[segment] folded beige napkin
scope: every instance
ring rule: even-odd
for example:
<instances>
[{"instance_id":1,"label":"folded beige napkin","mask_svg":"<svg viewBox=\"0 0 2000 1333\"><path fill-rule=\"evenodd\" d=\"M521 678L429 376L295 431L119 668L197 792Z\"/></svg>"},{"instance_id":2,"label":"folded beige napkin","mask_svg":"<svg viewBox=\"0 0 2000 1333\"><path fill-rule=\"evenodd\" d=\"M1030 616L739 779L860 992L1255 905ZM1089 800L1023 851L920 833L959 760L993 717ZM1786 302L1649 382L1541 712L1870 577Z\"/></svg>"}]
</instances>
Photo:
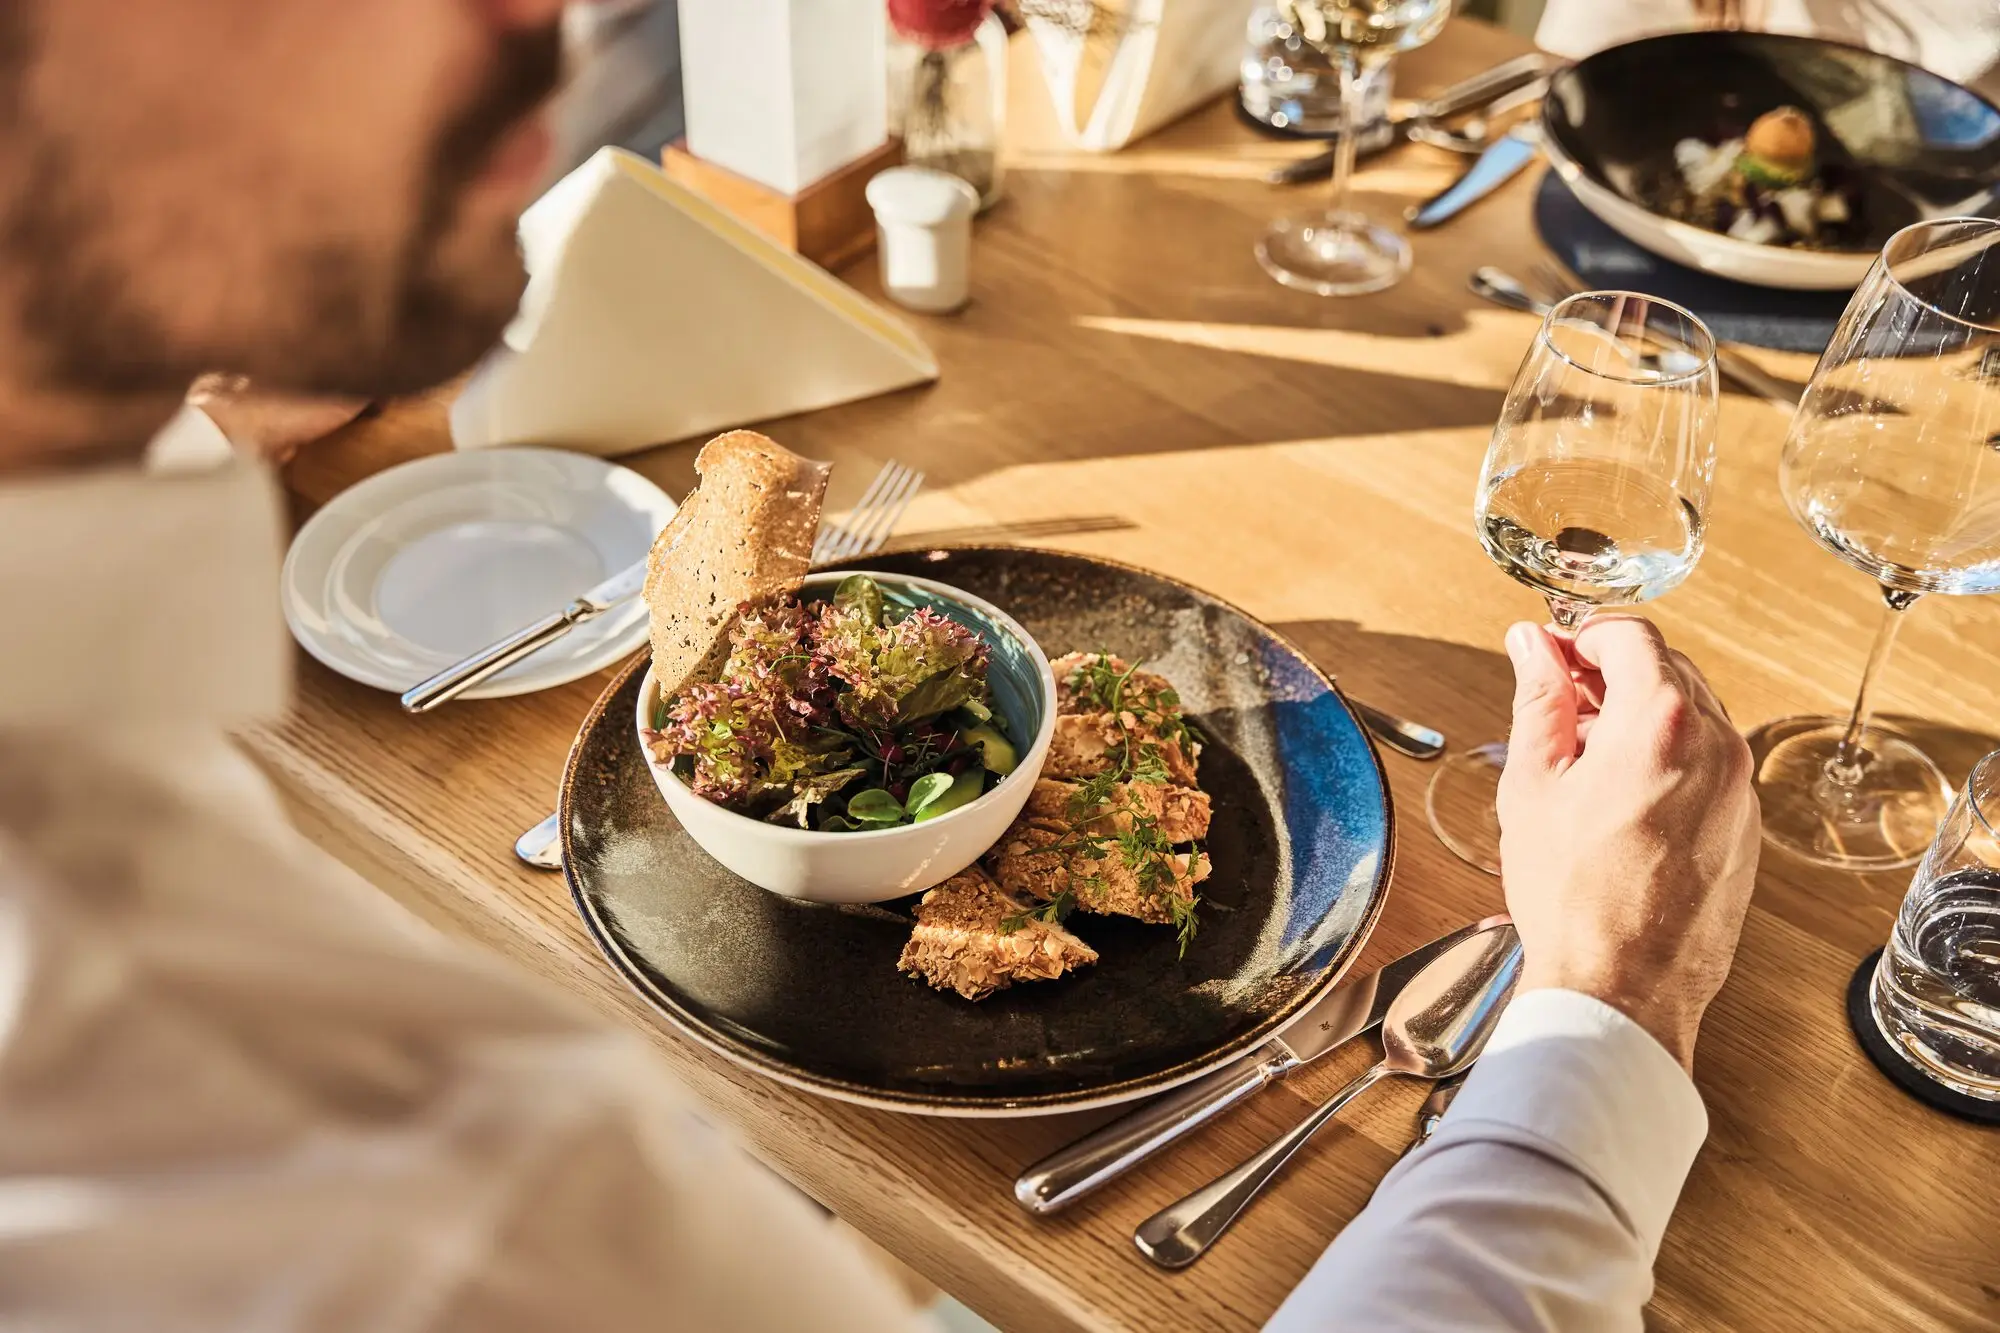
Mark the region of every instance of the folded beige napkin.
<instances>
[{"instance_id":1,"label":"folded beige napkin","mask_svg":"<svg viewBox=\"0 0 2000 1333\"><path fill-rule=\"evenodd\" d=\"M519 234L531 279L519 313L496 350L476 369L451 411L451 433L458 448L538 443L610 455L787 414L808 411L936 379L934 356L906 325L806 260L784 250L628 151L606 147L561 181L523 215Z\"/></svg>"}]
</instances>

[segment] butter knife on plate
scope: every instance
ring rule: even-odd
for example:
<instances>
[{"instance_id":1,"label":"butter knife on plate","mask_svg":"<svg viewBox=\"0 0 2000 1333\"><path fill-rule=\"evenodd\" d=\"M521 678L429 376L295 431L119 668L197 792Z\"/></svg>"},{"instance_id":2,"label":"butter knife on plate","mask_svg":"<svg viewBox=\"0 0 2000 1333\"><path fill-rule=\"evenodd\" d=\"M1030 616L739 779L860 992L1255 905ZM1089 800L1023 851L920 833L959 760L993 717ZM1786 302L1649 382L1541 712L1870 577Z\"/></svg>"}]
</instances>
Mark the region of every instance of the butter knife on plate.
<instances>
[{"instance_id":1,"label":"butter knife on plate","mask_svg":"<svg viewBox=\"0 0 2000 1333\"><path fill-rule=\"evenodd\" d=\"M451 666L411 688L400 697L403 710L412 714L423 714L547 646L581 624L603 614L642 591L648 568L647 556L610 576L559 610Z\"/></svg>"},{"instance_id":2,"label":"butter knife on plate","mask_svg":"<svg viewBox=\"0 0 2000 1333\"><path fill-rule=\"evenodd\" d=\"M1379 1026L1389 1006L1411 978L1442 953L1472 933L1508 919L1496 916L1461 928L1417 948L1372 973L1346 981L1315 1002L1280 1034L1244 1058L1121 1116L1027 1168L1015 1182L1015 1199L1029 1213L1048 1216L1087 1194L1281 1078L1357 1036Z\"/></svg>"}]
</instances>

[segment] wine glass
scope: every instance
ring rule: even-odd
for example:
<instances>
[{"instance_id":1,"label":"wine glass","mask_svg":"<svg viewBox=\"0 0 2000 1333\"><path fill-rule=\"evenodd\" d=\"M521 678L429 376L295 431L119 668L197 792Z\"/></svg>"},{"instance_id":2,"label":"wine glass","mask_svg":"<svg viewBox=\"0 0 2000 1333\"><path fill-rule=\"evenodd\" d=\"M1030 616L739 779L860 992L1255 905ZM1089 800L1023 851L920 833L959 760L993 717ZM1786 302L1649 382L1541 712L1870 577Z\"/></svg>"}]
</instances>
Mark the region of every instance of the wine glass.
<instances>
[{"instance_id":1,"label":"wine glass","mask_svg":"<svg viewBox=\"0 0 2000 1333\"><path fill-rule=\"evenodd\" d=\"M1365 112L1363 68L1382 64L1398 53L1432 41L1450 16L1453 0L1279 0L1278 8L1304 42L1325 56L1339 78L1341 119L1336 136L1330 208L1274 221L1257 245L1256 256L1263 268L1281 284L1330 296L1360 294L1385 289L1400 280L1411 264L1410 247L1396 232L1347 208L1357 138Z\"/></svg>"},{"instance_id":2,"label":"wine glass","mask_svg":"<svg viewBox=\"0 0 2000 1333\"><path fill-rule=\"evenodd\" d=\"M1558 629L1573 630L1594 607L1634 604L1655 598L1684 581L1700 557L1714 466L1718 392L1713 337L1697 317L1671 302L1629 292L1584 292L1551 308L1514 379L1485 455L1475 499L1475 529L1488 556L1512 577L1543 594ZM1491 873L1499 873L1499 825L1493 804L1506 755L1505 743L1490 743L1447 757L1429 787L1427 806L1433 830L1457 856Z\"/></svg>"},{"instance_id":3,"label":"wine glass","mask_svg":"<svg viewBox=\"0 0 2000 1333\"><path fill-rule=\"evenodd\" d=\"M1855 293L1810 379L1781 454L1780 486L1793 515L1822 546L1879 582L1886 606L1855 702L1847 717L1790 717L1766 723L1749 733L1767 840L1810 861L1847 870L1879 870L1911 865L1923 854L1951 800L1950 787L1934 762L1909 740L1871 721L1871 690L1881 676L1904 612L1925 593L1977 594L2000 591L2000 275L2000 221L1947 217L1916 224L1894 235Z\"/></svg>"}]
</instances>

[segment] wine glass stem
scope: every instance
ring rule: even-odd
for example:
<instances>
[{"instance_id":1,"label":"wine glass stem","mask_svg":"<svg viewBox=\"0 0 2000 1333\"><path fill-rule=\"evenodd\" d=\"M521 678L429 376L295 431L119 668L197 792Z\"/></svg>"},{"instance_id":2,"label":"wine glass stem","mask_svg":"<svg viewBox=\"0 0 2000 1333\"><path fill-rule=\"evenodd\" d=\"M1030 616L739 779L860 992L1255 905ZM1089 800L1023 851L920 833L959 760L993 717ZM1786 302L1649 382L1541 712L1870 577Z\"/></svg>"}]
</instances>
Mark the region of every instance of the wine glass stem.
<instances>
[{"instance_id":1,"label":"wine glass stem","mask_svg":"<svg viewBox=\"0 0 2000 1333\"><path fill-rule=\"evenodd\" d=\"M1341 111L1340 122L1336 133L1330 204L1330 211L1337 216L1346 213L1350 184L1356 160L1358 134L1364 112L1364 85L1360 63L1353 48L1337 46L1330 51L1330 58L1337 71Z\"/></svg>"},{"instance_id":2,"label":"wine glass stem","mask_svg":"<svg viewBox=\"0 0 2000 1333\"><path fill-rule=\"evenodd\" d=\"M1827 761L1825 775L1828 781L1838 788L1852 789L1861 782L1868 756L1861 742L1872 713L1872 692L1891 653L1904 613L1922 594L1884 588L1885 612L1877 631L1847 727L1833 757Z\"/></svg>"},{"instance_id":3,"label":"wine glass stem","mask_svg":"<svg viewBox=\"0 0 2000 1333\"><path fill-rule=\"evenodd\" d=\"M1579 627L1592 608L1588 603L1551 595L1546 598L1553 621L1560 630L1573 632Z\"/></svg>"}]
</instances>

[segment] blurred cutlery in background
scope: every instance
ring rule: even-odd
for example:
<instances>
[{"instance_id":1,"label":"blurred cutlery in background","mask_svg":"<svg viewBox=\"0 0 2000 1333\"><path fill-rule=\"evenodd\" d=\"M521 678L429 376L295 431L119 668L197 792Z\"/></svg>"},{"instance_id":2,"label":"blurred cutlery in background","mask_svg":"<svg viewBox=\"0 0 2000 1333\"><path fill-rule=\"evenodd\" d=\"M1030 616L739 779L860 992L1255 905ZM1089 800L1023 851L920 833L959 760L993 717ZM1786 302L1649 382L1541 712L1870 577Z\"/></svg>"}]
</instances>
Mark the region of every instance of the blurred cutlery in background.
<instances>
[{"instance_id":1,"label":"blurred cutlery in background","mask_svg":"<svg viewBox=\"0 0 2000 1333\"><path fill-rule=\"evenodd\" d=\"M1391 146L1405 136L1453 151L1470 154L1484 151L1485 120L1482 116L1477 138L1470 124L1453 132L1443 125L1452 118L1482 107L1497 116L1503 101L1511 102L1514 94L1544 79L1549 71L1564 62L1539 52L1512 59L1449 87L1428 100L1395 102L1391 107L1388 118L1395 133L1389 142ZM1334 153L1330 150L1284 165L1266 178L1273 184L1299 184L1328 177L1332 170Z\"/></svg>"},{"instance_id":2,"label":"blurred cutlery in background","mask_svg":"<svg viewBox=\"0 0 2000 1333\"><path fill-rule=\"evenodd\" d=\"M1739 352L1718 342L1716 346L1716 368L1720 375L1788 412L1797 408L1799 394ZM1537 296L1511 274L1492 266L1481 266L1468 277L1468 286L1476 295L1496 305L1545 318L1552 303ZM1560 293L1559 299L1583 290L1582 284L1552 265L1538 265L1534 271Z\"/></svg>"},{"instance_id":3,"label":"blurred cutlery in background","mask_svg":"<svg viewBox=\"0 0 2000 1333\"><path fill-rule=\"evenodd\" d=\"M1540 144L1539 128L1532 122L1523 122L1493 142L1461 176L1442 192L1428 200L1405 211L1405 217L1414 229L1426 229L1443 223L1490 194L1518 174L1538 156Z\"/></svg>"}]
</instances>

